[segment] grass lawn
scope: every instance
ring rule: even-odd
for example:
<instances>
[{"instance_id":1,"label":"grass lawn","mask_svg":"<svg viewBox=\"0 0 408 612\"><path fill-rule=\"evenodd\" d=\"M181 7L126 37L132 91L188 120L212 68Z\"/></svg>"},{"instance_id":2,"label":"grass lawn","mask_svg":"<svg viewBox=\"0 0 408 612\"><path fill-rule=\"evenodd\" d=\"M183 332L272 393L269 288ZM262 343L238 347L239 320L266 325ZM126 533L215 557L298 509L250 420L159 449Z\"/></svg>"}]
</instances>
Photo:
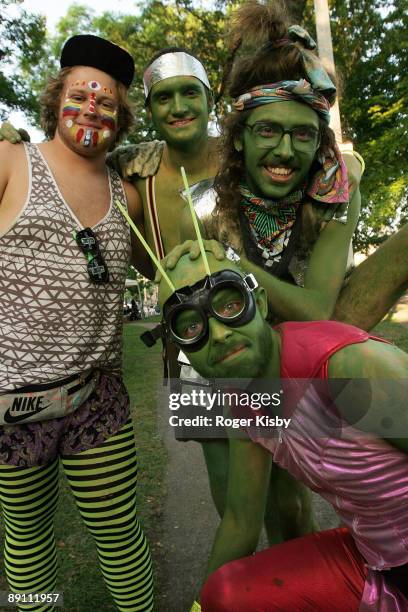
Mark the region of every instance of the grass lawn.
<instances>
[{"instance_id":1,"label":"grass lawn","mask_svg":"<svg viewBox=\"0 0 408 612\"><path fill-rule=\"evenodd\" d=\"M401 324L396 322L390 321L383 321L373 330L373 334L383 337L392 342L404 351L408 352L408 324Z\"/></svg>"},{"instance_id":2,"label":"grass lawn","mask_svg":"<svg viewBox=\"0 0 408 612\"><path fill-rule=\"evenodd\" d=\"M131 398L133 420L135 425L137 447L139 451L139 471L138 500L139 514L150 542L154 560L158 564L163 553L160 544L160 517L163 495L163 478L166 459L156 424L156 390L162 375L161 348L159 344L148 350L139 339L143 320L136 325L130 324L125 325L125 379ZM60 564L58 590L64 591L64 609L70 612L88 612L95 609L104 612L115 610L100 575L93 543L82 524L66 485L65 477L62 477L59 509L56 519L56 530ZM383 336L408 351L408 327L392 322L382 322L373 333ZM0 590L8 590L5 580L0 578ZM152 317L149 322L159 318ZM160 592L160 583L156 587Z\"/></svg>"}]
</instances>

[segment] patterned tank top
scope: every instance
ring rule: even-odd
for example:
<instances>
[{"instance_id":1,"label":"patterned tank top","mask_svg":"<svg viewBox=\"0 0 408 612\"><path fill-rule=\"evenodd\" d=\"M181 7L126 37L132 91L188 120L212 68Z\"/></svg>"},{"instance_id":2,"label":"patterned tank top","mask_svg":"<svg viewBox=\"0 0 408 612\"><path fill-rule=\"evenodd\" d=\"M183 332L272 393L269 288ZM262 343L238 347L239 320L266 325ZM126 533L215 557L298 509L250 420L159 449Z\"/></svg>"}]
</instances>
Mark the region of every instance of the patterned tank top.
<instances>
[{"instance_id":1,"label":"patterned tank top","mask_svg":"<svg viewBox=\"0 0 408 612\"><path fill-rule=\"evenodd\" d=\"M11 226L0 238L0 392L14 389L27 384L53 381L97 366L119 374L122 366L122 313L124 286L130 254L130 232L127 224L114 204L116 198L126 206L126 198L120 178L114 170L108 170L110 193L110 206L106 215L92 228L97 238L101 252L109 269L110 281L97 286L90 281L87 270L87 260L74 239L74 233L83 227L63 198L44 158L36 145L29 144L25 146L28 161L29 179L28 195L22 210Z\"/></svg>"}]
</instances>

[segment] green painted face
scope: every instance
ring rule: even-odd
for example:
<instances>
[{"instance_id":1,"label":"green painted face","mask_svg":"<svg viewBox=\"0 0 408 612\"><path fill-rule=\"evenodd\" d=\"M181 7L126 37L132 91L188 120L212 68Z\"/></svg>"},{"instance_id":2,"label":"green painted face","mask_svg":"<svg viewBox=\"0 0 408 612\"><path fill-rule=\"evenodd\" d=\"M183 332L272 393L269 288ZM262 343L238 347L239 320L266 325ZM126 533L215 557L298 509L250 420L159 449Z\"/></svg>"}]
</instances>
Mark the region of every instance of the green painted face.
<instances>
[{"instance_id":1,"label":"green painted face","mask_svg":"<svg viewBox=\"0 0 408 612\"><path fill-rule=\"evenodd\" d=\"M253 128L244 128L242 135L237 142L242 146L245 162L246 181L249 188L255 195L266 198L275 200L284 198L304 183L316 154L318 142L307 151L301 142L299 149L299 142L293 146L293 135L287 133L283 134L280 143L272 148L264 148L265 144L260 145ZM295 128L304 127L306 132L319 130L318 115L313 109L304 104L294 101L283 101L269 104L258 107L249 114L246 123L249 127L264 122L268 131L268 124L275 124L286 130L291 130Z\"/></svg>"},{"instance_id":2,"label":"green painted face","mask_svg":"<svg viewBox=\"0 0 408 612\"><path fill-rule=\"evenodd\" d=\"M213 318L209 318L209 338L207 343L200 349L194 352L189 352L188 357L193 367L203 376L207 378L255 378L267 370L272 354L272 337L270 329L265 320L267 312L267 302L265 293L263 289L258 289L256 295L257 307L255 317L248 323L239 327L231 327ZM207 275L201 258L191 261L188 256L183 256L179 261L175 269L169 273L171 279L176 288L192 285ZM238 308L235 292L223 291L217 297L216 309L224 314ZM242 273L232 262L218 261L208 252L209 267L212 273L227 268ZM196 319L189 317L188 311L180 323L183 338L196 331L196 326L201 323ZM160 286L159 297L161 306L172 293L166 284L162 279Z\"/></svg>"},{"instance_id":3,"label":"green painted face","mask_svg":"<svg viewBox=\"0 0 408 612\"><path fill-rule=\"evenodd\" d=\"M201 81L195 77L183 76L178 76L165 79L154 85L150 93L150 100L149 107L153 123L163 139L171 146L178 148L188 148L194 143L207 137L207 131L209 111L205 87Z\"/></svg>"}]
</instances>

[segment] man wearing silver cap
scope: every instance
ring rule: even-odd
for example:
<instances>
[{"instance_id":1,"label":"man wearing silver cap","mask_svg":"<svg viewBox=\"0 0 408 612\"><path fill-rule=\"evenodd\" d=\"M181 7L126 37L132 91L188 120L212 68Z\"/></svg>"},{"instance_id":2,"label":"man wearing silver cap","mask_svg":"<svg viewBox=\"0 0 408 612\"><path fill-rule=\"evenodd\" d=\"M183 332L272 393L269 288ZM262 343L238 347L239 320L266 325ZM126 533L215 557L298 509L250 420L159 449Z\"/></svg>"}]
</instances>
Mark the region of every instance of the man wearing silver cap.
<instances>
[{"instance_id":1,"label":"man wearing silver cap","mask_svg":"<svg viewBox=\"0 0 408 612\"><path fill-rule=\"evenodd\" d=\"M112 159L124 177L130 179L137 187L144 203L146 237L161 258L180 242L179 222L184 203L180 193L183 186L180 171L180 165L185 168L190 184L214 177L218 169L217 139L208 135L208 122L212 104L212 93L207 74L202 63L187 50L173 46L157 53L146 68L143 79L147 111L155 129L163 140L122 147L114 152Z\"/></svg>"},{"instance_id":2,"label":"man wearing silver cap","mask_svg":"<svg viewBox=\"0 0 408 612\"><path fill-rule=\"evenodd\" d=\"M135 223L142 225L142 205L136 190L104 165L107 152L130 126L132 118L126 97L134 72L134 61L125 50L99 37L84 35L71 37L62 49L60 73L48 83L43 98L43 126L50 140L39 145L0 143L0 499L5 518L5 569L11 592L35 593L33 610L49 611L54 609L57 566L53 520L57 503L60 459L82 518L96 544L104 578L118 610L152 611L153 607L151 562L148 546L135 512L136 456L128 396L122 380L122 300L131 247L128 227L114 203L116 199L126 206ZM139 267L145 260L139 255Z\"/></svg>"}]
</instances>

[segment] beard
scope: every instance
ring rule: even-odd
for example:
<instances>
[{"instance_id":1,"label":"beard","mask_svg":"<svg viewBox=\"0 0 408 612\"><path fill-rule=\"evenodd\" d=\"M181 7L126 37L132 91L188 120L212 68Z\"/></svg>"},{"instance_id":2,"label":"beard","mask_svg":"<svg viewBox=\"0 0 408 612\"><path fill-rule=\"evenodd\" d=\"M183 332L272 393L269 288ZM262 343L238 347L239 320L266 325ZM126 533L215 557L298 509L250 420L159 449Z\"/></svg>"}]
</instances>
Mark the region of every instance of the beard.
<instances>
[{"instance_id":1,"label":"beard","mask_svg":"<svg viewBox=\"0 0 408 612\"><path fill-rule=\"evenodd\" d=\"M267 372L272 353L272 336L269 325L264 320L264 325L256 325L256 333L251 336L240 336L240 340L246 341L246 349L247 353L239 363L231 363L219 361L220 354L215 354L210 358L208 362L200 364L199 373L206 378L220 378L231 379L238 378L249 379L260 378ZM229 347L227 346L223 348L223 354L228 353ZM231 347L240 343L235 340Z\"/></svg>"}]
</instances>

